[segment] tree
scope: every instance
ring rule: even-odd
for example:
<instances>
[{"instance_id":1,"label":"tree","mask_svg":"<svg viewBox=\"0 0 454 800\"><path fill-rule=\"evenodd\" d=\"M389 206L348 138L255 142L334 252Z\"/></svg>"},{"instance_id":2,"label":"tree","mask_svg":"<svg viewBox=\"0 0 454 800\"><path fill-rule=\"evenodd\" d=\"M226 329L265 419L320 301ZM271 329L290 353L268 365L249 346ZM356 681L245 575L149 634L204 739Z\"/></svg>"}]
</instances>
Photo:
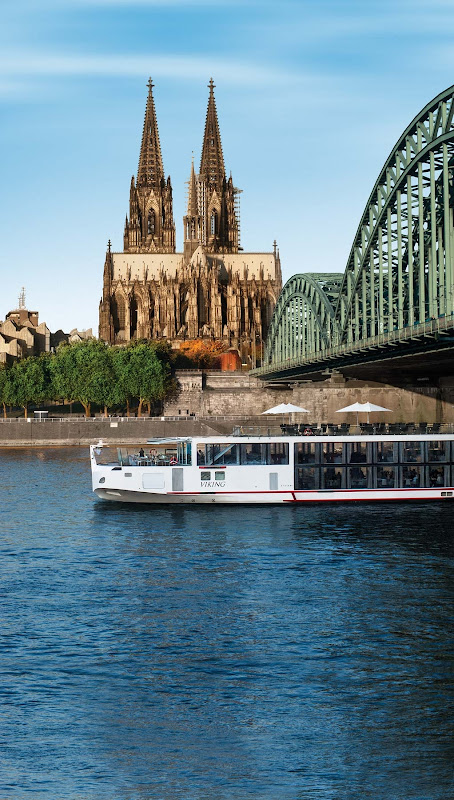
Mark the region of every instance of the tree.
<instances>
[{"instance_id":1,"label":"tree","mask_svg":"<svg viewBox=\"0 0 454 800\"><path fill-rule=\"evenodd\" d=\"M126 402L129 411L129 405L132 398L138 398L138 416L141 416L144 403L149 405L158 400L162 400L173 386L169 361L170 353L170 348L139 341L130 344L125 348L116 348L113 358L117 383L117 391L121 402Z\"/></svg>"},{"instance_id":2,"label":"tree","mask_svg":"<svg viewBox=\"0 0 454 800\"><path fill-rule=\"evenodd\" d=\"M128 418L130 414L130 404L133 397L131 390L132 379L130 378L131 362L131 347L114 347L112 350L112 363L115 376L114 386L115 388L115 399L113 404L117 403L122 406L126 406Z\"/></svg>"},{"instance_id":3,"label":"tree","mask_svg":"<svg viewBox=\"0 0 454 800\"><path fill-rule=\"evenodd\" d=\"M11 367L8 373L8 380L6 389L9 400L5 401L11 404L21 406L24 410L25 417L27 416L28 404L31 403L38 404L49 398L52 392L51 387L50 372L49 368L50 358L46 353L39 356L33 356L25 358L15 362Z\"/></svg>"},{"instance_id":4,"label":"tree","mask_svg":"<svg viewBox=\"0 0 454 800\"><path fill-rule=\"evenodd\" d=\"M6 364L0 366L0 402L3 407L3 415L6 419L6 405L10 403L10 396L9 389L10 391L9 369Z\"/></svg>"},{"instance_id":5,"label":"tree","mask_svg":"<svg viewBox=\"0 0 454 800\"><path fill-rule=\"evenodd\" d=\"M63 398L68 401L78 401L83 405L86 417L90 416L92 402L106 407L112 400L115 377L110 350L104 342L93 339L72 343L62 343L51 361L51 370L54 394L54 398Z\"/></svg>"}]
</instances>

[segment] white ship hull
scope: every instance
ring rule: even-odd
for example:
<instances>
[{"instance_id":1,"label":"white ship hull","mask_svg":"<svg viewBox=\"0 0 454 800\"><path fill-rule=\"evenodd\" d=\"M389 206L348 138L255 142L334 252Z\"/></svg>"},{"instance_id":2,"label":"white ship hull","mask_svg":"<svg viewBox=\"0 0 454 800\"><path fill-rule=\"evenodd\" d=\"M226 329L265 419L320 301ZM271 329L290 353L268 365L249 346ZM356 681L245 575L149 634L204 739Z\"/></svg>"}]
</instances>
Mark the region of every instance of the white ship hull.
<instances>
[{"instance_id":1,"label":"white ship hull","mask_svg":"<svg viewBox=\"0 0 454 800\"><path fill-rule=\"evenodd\" d=\"M421 489L374 490L325 491L303 492L299 491L287 492L246 492L206 494L152 493L144 491L131 491L119 489L108 490L97 488L94 493L101 499L117 502L141 504L200 504L205 505L209 504L240 505L286 504L344 502L371 502L416 501L426 502L454 498L454 488L442 489Z\"/></svg>"},{"instance_id":2,"label":"white ship hull","mask_svg":"<svg viewBox=\"0 0 454 800\"><path fill-rule=\"evenodd\" d=\"M92 488L99 499L115 502L149 504L199 504L246 505L350 502L443 501L454 499L454 434L425 435L379 435L290 437L286 436L234 436L200 437L151 440L145 445L132 451L118 449L118 460L100 464L97 456L113 451L91 446Z\"/></svg>"}]
</instances>

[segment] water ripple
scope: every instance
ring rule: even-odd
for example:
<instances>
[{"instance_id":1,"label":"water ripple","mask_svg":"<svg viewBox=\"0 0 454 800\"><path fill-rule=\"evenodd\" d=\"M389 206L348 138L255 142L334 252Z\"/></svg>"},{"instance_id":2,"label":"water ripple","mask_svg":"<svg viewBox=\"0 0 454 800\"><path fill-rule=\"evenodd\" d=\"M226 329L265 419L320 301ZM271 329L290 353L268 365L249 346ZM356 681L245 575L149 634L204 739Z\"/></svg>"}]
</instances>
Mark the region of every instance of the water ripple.
<instances>
[{"instance_id":1,"label":"water ripple","mask_svg":"<svg viewBox=\"0 0 454 800\"><path fill-rule=\"evenodd\" d=\"M87 454L83 448L0 451L0 565L1 758L0 797L18 800L59 798L71 800L239 800L248 797L264 800L443 800L454 795L452 716L453 686L453 532L451 506L223 508L130 507L99 502L91 495Z\"/></svg>"}]
</instances>

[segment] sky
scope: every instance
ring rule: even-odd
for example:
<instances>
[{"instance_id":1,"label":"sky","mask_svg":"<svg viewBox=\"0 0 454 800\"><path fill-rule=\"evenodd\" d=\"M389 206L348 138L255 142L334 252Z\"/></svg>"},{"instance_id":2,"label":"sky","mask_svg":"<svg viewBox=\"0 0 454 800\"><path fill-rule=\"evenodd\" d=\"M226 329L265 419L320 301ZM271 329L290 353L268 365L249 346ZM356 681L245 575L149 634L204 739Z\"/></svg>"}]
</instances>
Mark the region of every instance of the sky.
<instances>
[{"instance_id":1,"label":"sky","mask_svg":"<svg viewBox=\"0 0 454 800\"><path fill-rule=\"evenodd\" d=\"M271 251L275 238L279 246L284 281L299 272L343 272L360 217L382 165L406 126L431 99L454 83L454 3L450 0L87 0L2 0L0 35L0 129L1 177L0 320L17 305L20 288L25 285L27 307L37 311L52 331L97 328L106 244L110 237L114 251L122 250L124 218L128 210L130 178L136 175L149 75L152 79L165 172L172 178L178 251L182 249L182 225L192 153L199 168L209 81L213 77L226 169L241 190L241 243L245 251Z\"/></svg>"}]
</instances>

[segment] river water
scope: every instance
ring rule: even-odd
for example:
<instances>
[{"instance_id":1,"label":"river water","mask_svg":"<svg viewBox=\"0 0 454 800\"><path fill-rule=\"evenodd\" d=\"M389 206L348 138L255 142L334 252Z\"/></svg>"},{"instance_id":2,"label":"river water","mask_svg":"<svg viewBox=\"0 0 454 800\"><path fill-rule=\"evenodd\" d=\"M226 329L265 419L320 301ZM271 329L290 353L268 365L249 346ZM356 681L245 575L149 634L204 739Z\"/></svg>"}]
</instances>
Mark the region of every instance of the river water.
<instances>
[{"instance_id":1,"label":"river water","mask_svg":"<svg viewBox=\"0 0 454 800\"><path fill-rule=\"evenodd\" d=\"M239 800L245 798L296 800L446 800L454 795L453 700L453 505L410 505L236 508L204 507L178 508L125 506L97 501L91 492L87 448L0 450L1 610L0 649L0 798L89 800Z\"/></svg>"}]
</instances>

